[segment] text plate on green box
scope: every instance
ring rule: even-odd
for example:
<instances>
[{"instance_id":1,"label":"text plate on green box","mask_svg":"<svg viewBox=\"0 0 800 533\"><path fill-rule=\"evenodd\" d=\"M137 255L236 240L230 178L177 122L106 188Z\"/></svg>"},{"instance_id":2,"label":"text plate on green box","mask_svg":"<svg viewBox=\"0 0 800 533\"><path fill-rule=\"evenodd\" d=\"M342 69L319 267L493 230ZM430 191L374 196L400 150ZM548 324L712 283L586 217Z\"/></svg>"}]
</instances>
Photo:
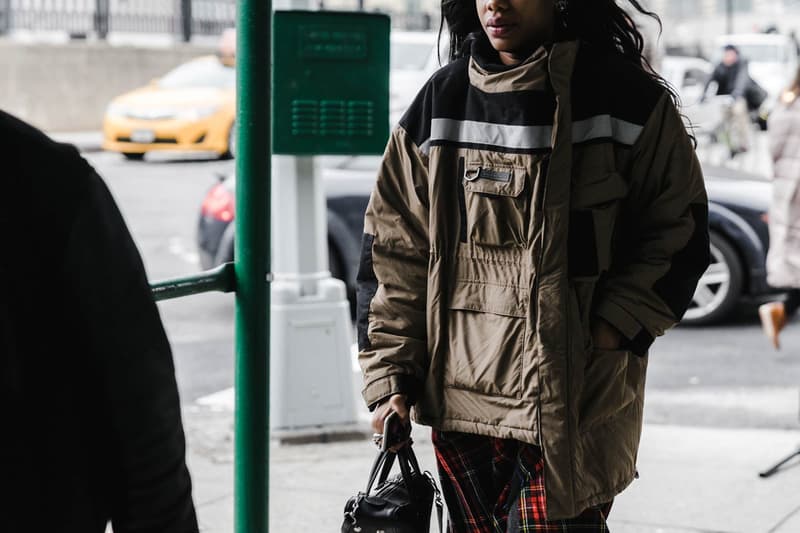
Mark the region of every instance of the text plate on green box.
<instances>
[{"instance_id":1,"label":"text plate on green box","mask_svg":"<svg viewBox=\"0 0 800 533\"><path fill-rule=\"evenodd\" d=\"M274 15L273 70L273 153L288 155L357 154L382 154L389 134L389 44L390 18L385 15L356 12L293 11L276 11Z\"/></svg>"}]
</instances>

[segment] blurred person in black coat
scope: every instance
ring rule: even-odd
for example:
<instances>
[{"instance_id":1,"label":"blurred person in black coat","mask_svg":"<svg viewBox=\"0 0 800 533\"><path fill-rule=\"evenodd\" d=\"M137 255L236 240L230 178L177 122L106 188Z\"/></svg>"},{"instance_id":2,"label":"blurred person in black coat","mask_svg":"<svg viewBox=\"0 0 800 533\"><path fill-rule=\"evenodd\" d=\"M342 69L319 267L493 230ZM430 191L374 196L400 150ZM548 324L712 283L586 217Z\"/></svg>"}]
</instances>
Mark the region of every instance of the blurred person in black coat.
<instances>
[{"instance_id":1,"label":"blurred person in black coat","mask_svg":"<svg viewBox=\"0 0 800 533\"><path fill-rule=\"evenodd\" d=\"M756 113L767 97L767 93L749 74L748 62L741 54L737 47L729 44L724 47L722 59L716 66L705 86L702 99L704 100L710 85L716 83L716 95L727 95L733 99L733 104L725 109L725 118L730 124L729 132L731 136L730 142L732 155L748 150L751 143L750 123L751 123L750 113Z\"/></svg>"},{"instance_id":2,"label":"blurred person in black coat","mask_svg":"<svg viewBox=\"0 0 800 533\"><path fill-rule=\"evenodd\" d=\"M729 95L736 99L743 99L749 110L756 110L763 102L766 96L762 88L750 77L748 62L741 54L737 47L733 45L726 45L723 50L723 55L721 60L715 67L705 87L706 92L712 82L717 84L716 95Z\"/></svg>"},{"instance_id":3,"label":"blurred person in black coat","mask_svg":"<svg viewBox=\"0 0 800 533\"><path fill-rule=\"evenodd\" d=\"M0 111L0 145L3 206L0 215L3 237L0 249L0 404L3 412L0 445L0 531L11 533L37 531L68 533L103 533L111 520L115 533L198 532L185 453L185 442L171 350L154 303L140 256L114 200L102 180L72 146L56 143L34 128Z\"/></svg>"}]
</instances>

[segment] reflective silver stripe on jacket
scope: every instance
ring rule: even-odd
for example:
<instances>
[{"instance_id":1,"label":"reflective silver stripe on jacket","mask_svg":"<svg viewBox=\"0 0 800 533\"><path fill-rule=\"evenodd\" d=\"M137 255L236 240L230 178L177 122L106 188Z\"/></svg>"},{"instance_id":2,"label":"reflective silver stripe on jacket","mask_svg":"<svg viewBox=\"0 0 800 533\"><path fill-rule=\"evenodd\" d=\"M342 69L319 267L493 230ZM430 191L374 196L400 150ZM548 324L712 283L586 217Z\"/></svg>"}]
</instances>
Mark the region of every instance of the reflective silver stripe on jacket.
<instances>
[{"instance_id":1,"label":"reflective silver stripe on jacket","mask_svg":"<svg viewBox=\"0 0 800 533\"><path fill-rule=\"evenodd\" d=\"M550 148L553 126L523 126L441 118L436 118L431 120L431 137L419 148L427 154L430 143L442 141L470 144L479 144L515 150L534 150ZM573 122L572 129L573 144L599 139L611 139L625 145L633 145L644 127L607 115L599 115L583 120Z\"/></svg>"}]
</instances>

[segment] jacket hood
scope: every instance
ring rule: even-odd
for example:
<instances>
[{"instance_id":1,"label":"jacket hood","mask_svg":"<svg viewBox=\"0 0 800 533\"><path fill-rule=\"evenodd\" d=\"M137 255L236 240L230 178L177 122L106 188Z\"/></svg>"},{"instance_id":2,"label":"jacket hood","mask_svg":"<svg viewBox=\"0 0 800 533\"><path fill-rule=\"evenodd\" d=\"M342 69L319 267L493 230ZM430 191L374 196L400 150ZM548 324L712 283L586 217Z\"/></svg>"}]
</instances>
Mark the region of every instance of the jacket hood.
<instances>
[{"instance_id":1,"label":"jacket hood","mask_svg":"<svg viewBox=\"0 0 800 533\"><path fill-rule=\"evenodd\" d=\"M518 64L509 66L501 63L498 52L493 49L486 35L482 32L476 32L470 35L470 52L469 75L471 84L485 92L508 92L520 90L543 90L547 88L548 72L551 67L550 60L554 47L560 48L577 47L577 42L548 43L539 47L529 57ZM563 66L571 71L572 63Z\"/></svg>"}]
</instances>

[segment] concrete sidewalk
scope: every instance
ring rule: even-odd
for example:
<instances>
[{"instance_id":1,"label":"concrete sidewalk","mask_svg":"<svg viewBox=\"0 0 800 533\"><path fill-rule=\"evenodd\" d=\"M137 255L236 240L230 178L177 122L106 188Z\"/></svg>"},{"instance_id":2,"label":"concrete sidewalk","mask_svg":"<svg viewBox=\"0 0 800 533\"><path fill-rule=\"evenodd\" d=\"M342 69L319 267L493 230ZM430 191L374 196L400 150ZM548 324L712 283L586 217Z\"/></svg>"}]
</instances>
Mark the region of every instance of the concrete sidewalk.
<instances>
[{"instance_id":1,"label":"concrete sidewalk","mask_svg":"<svg viewBox=\"0 0 800 533\"><path fill-rule=\"evenodd\" d=\"M770 479L760 479L758 473L800 446L800 431L713 429L693 427L651 425L645 427L638 466L641 478L616 500L609 523L613 533L800 533L800 461L795 460ZM271 446L270 532L278 533L338 531L342 521L342 511L345 500L364 486L375 452L374 446L365 439L360 441L320 444ZM195 484L195 499L203 533L233 532L233 419L230 410L191 407L185 411L190 466ZM414 427L415 448L424 468L436 472L428 428Z\"/></svg>"}]
</instances>

